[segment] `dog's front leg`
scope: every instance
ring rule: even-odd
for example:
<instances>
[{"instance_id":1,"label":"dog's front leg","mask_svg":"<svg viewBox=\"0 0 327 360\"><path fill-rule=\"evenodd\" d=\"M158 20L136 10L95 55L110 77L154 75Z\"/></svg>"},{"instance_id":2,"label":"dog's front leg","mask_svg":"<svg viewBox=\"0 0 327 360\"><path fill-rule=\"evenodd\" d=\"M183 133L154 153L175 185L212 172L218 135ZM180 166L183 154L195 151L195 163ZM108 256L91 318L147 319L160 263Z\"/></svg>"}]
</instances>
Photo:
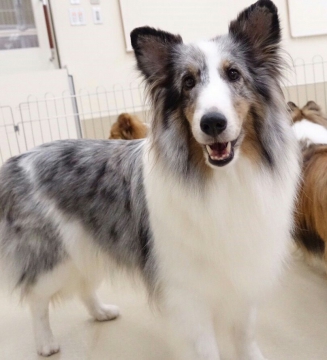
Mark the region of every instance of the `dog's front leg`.
<instances>
[{"instance_id":1,"label":"dog's front leg","mask_svg":"<svg viewBox=\"0 0 327 360\"><path fill-rule=\"evenodd\" d=\"M190 300L191 295L185 294L176 301L176 297L173 304L170 304L169 309L174 328L183 336L187 343L189 353L185 359L200 360L220 360L218 345L216 340L212 317L209 309L202 305L201 302Z\"/></svg>"},{"instance_id":2,"label":"dog's front leg","mask_svg":"<svg viewBox=\"0 0 327 360\"><path fill-rule=\"evenodd\" d=\"M235 326L235 340L236 348L238 352L239 356L239 360L266 360L266 359L261 352L255 340L255 334L256 312L256 308L252 307L244 312L244 316Z\"/></svg>"},{"instance_id":3,"label":"dog's front leg","mask_svg":"<svg viewBox=\"0 0 327 360\"><path fill-rule=\"evenodd\" d=\"M33 326L36 345L38 354L47 357L56 353L60 351L59 346L55 339L54 339L52 331L50 327L49 316L49 306L50 298L46 296L41 296L31 295L30 300L30 307L32 315Z\"/></svg>"}]
</instances>

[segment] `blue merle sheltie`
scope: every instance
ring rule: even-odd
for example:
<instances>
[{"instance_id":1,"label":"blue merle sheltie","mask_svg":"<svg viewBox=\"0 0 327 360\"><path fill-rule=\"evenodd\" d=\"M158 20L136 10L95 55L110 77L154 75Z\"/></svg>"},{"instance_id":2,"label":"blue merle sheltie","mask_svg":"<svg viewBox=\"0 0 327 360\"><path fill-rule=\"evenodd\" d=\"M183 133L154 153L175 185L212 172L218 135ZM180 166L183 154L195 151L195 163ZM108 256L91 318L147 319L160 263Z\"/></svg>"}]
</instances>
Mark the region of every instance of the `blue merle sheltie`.
<instances>
[{"instance_id":1,"label":"blue merle sheltie","mask_svg":"<svg viewBox=\"0 0 327 360\"><path fill-rule=\"evenodd\" d=\"M254 337L256 306L275 282L287 257L293 223L292 216L299 173L298 146L290 126L290 120L279 83L283 65L279 47L281 36L277 7L269 0L260 0L239 14L230 24L228 34L198 43L184 44L181 36L148 27L136 28L130 35L138 67L145 80L152 107L152 122L147 139L129 141L67 140L45 144L7 161L0 172L0 233L1 273L30 305L38 354L47 356L60 351L50 328L48 306L53 299L78 293L89 312L97 320L112 320L120 314L117 306L101 304L95 292L103 278L118 266L142 277L151 296L170 317L175 331L184 341L187 359L216 360L221 359L264 360Z\"/></svg>"}]
</instances>

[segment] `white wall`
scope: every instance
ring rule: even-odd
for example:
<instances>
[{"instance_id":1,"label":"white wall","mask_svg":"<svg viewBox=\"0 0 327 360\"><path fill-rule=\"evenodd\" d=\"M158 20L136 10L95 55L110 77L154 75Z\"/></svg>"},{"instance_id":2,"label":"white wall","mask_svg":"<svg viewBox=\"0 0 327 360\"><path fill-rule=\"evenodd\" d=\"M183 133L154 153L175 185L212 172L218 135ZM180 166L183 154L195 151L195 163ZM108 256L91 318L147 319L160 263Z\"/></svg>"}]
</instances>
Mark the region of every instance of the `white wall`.
<instances>
[{"instance_id":1,"label":"white wall","mask_svg":"<svg viewBox=\"0 0 327 360\"><path fill-rule=\"evenodd\" d=\"M289 24L288 11L287 0L275 0L274 2L278 7L280 14L282 22L283 34L283 47L291 56L295 60L298 58L303 59L306 63L311 62L312 58L316 55L321 55L327 62L327 35L313 36L310 37L292 38ZM308 12L307 16L310 16L310 1L307 1L308 7Z\"/></svg>"},{"instance_id":2,"label":"white wall","mask_svg":"<svg viewBox=\"0 0 327 360\"><path fill-rule=\"evenodd\" d=\"M52 0L52 5L62 65L67 66L68 70L74 77L77 90L81 88L94 89L100 85L110 87L116 83L127 85L131 81L137 79L134 69L134 59L132 53L127 53L125 43L119 5L119 0L101 0L100 5L103 16L103 25L94 25L92 19L92 7L89 0L81 0L80 6L86 10L87 26L70 26L68 12L71 6L68 0ZM320 36L304 38L291 38L288 20L287 0L274 0L279 9L283 30L283 44L285 49L294 59L301 58L310 63L313 56L320 53L327 61L327 36ZM231 13L231 7L235 15L245 7L251 4L252 0L230 0L230 7L227 14ZM226 17L226 9L222 8L217 14L217 29L227 28L228 24L231 19ZM308 17L310 8L308 5Z\"/></svg>"},{"instance_id":3,"label":"white wall","mask_svg":"<svg viewBox=\"0 0 327 360\"><path fill-rule=\"evenodd\" d=\"M133 53L126 53L118 0L101 0L100 5L102 12L103 20L103 24L97 25L93 24L92 13L92 7L89 0L81 0L80 7L84 7L87 25L83 26L71 26L69 20L69 15L68 11L71 6L68 0L52 0L51 4L52 6L56 32L62 66L66 66L69 72L74 78L76 89L86 88L87 89L94 89L100 85L109 87L116 83L122 83L127 84L133 79L137 79L133 70L134 64Z\"/></svg>"}]
</instances>

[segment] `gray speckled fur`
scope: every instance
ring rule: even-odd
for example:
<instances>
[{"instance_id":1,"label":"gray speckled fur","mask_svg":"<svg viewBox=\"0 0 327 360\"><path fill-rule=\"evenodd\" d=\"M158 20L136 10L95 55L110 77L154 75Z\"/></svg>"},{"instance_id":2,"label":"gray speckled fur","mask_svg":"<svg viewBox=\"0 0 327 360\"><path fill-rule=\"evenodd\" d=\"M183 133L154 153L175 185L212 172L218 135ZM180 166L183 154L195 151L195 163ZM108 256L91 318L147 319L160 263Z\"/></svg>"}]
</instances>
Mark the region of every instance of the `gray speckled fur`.
<instances>
[{"instance_id":1,"label":"gray speckled fur","mask_svg":"<svg viewBox=\"0 0 327 360\"><path fill-rule=\"evenodd\" d=\"M0 243L2 256L7 257L6 262L15 264L16 284L26 287L34 284L40 274L48 272L69 257L61 238L57 223L47 216L44 201L56 207L67 219L77 220L92 237L100 251L114 259L118 265L140 270L150 291L156 287L154 256L152 256L152 240L142 174L142 157L143 141L118 141L66 140L43 145L23 155L10 159L3 167L0 173ZM141 47L135 51L138 64L146 79L154 113L150 135L150 143L161 164L165 165L167 172L174 173L185 184L192 185L193 191L199 191L205 187L206 174L203 169L204 158L197 159L192 151L190 144L194 140L189 123L186 119L185 110L196 102L197 88L206 84L208 77L206 59L200 49L194 45L183 44L181 38L167 33L162 36L168 38L162 43L161 32L147 29L150 33L137 37ZM227 61L238 64L244 76L243 86L229 84L234 94L245 99L251 104L261 103L267 118L262 118L254 112L258 141L262 146L262 151L268 159L278 157L283 148L280 144L283 140L271 110L280 105L269 99L270 90L278 87L278 78L266 76L275 74L279 71L267 61L252 70L244 42L229 34L212 40ZM198 83L191 95L183 90L182 78L191 68L196 70ZM154 45L145 51L142 36L149 37ZM152 64L148 58L160 48L160 58ZM274 65L280 59L278 54L269 58ZM258 98L258 88L265 95L267 99ZM153 66L158 67L152 76ZM40 196L44 200L41 205Z\"/></svg>"},{"instance_id":2,"label":"gray speckled fur","mask_svg":"<svg viewBox=\"0 0 327 360\"><path fill-rule=\"evenodd\" d=\"M152 253L152 238L143 183L142 164L143 141L111 141L67 140L44 145L25 154L11 159L4 165L0 173L0 239L1 253L7 263L15 264L16 285L30 286L36 282L40 274L48 272L69 257L63 243L58 225L49 215L45 203L55 207L69 220L77 220L94 240L98 250L114 259L118 265L140 270L150 290L156 288L155 257ZM205 56L197 45L183 44L181 37L150 28L134 29L131 36L138 66L145 78L152 105L153 117L149 140L151 147L167 174L173 174L185 185L191 185L193 193L206 187L207 173L204 169L204 157L197 156L199 151L203 152L203 146L195 143L187 113L197 100L198 91L208 80L208 68ZM263 0L239 15L238 19L231 23L229 34L211 40L224 60L236 66L242 75L243 81L238 84L226 81L234 97L246 100L250 107L247 117L253 120L254 132L266 170L278 172L277 159L283 156L285 148L284 135L274 113L283 112L279 84L281 58L279 54L280 31L277 11L271 2ZM192 91L186 91L183 85L183 77L191 71L197 82ZM220 76L226 79L226 71L219 67ZM263 23L268 24L261 30Z\"/></svg>"},{"instance_id":3,"label":"gray speckled fur","mask_svg":"<svg viewBox=\"0 0 327 360\"><path fill-rule=\"evenodd\" d=\"M37 348L39 353L47 356L59 351L49 327L48 303L60 290L56 284L62 281L63 293L77 282L82 300L94 318L101 321L115 318L119 313L116 307L100 304L94 291L98 283L96 261L103 265L99 253L121 266L142 274L151 293L160 290L176 322L175 327L183 332L196 359L221 359L216 334L235 347L225 359L264 359L253 338L253 306L260 294L279 272L286 248L283 243L291 226L292 197L295 191L297 171L295 140L287 123L286 108L279 85L281 63L279 53L280 31L277 9L270 0L261 0L242 12L231 24L228 35L210 40L208 54L203 46L183 44L181 37L148 27L132 30L131 39L139 69L145 78L153 114L152 124L146 146L143 141L111 141L67 140L44 145L8 161L0 172L0 266L6 264L16 286L31 293L30 300ZM204 109L196 105L201 96L201 88L210 83L211 71L216 71L229 88L233 105L241 101L239 119L242 126L235 139L223 139L215 129L209 137L198 136L194 123L200 127L200 117L194 116L197 107L203 112L219 105L219 100L205 102ZM248 158L233 171L216 171L208 162L207 144L234 142L240 149L239 162ZM266 239L272 229L264 219L263 205L276 214L271 218L282 226ZM214 98L228 87L209 88ZM239 75L236 82L228 73L235 67ZM211 51L221 54L221 58L209 55ZM277 199L270 200L275 186ZM243 211L250 210L246 217L242 219ZM277 208L285 217L277 216ZM194 83L187 86L187 77ZM243 151L243 144L251 151ZM244 191L238 187L244 182ZM248 166L248 161L258 166ZM259 270L260 276L252 278Z\"/></svg>"},{"instance_id":4,"label":"gray speckled fur","mask_svg":"<svg viewBox=\"0 0 327 360\"><path fill-rule=\"evenodd\" d=\"M68 257L57 226L46 214L46 208L39 203L38 199L42 198L46 203L53 204L70 220L78 220L92 237L100 251L114 259L118 265L141 270L151 290L155 270L150 262L150 256L152 239L149 227L145 196L143 185L142 160L143 141L114 141L68 140L44 145L22 155L11 159L3 166L0 175L0 239L1 253L7 263L15 264L16 284L27 288L36 282L39 275L51 270Z\"/></svg>"}]
</instances>

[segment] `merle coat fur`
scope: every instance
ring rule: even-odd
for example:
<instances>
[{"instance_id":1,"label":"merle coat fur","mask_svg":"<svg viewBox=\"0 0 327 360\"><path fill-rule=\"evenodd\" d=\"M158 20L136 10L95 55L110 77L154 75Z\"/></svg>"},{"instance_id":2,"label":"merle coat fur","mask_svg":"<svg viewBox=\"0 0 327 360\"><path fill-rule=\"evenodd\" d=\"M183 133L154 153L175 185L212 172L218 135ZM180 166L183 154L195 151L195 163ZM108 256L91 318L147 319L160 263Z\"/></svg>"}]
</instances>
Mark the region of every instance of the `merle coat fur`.
<instances>
[{"instance_id":1,"label":"merle coat fur","mask_svg":"<svg viewBox=\"0 0 327 360\"><path fill-rule=\"evenodd\" d=\"M282 61L279 54L280 28L277 7L269 0L259 0L240 14L230 25L229 34L195 44L184 44L180 36L147 27L137 28L130 34L138 66L145 79L152 106L152 125L147 139L138 141L65 140L44 145L9 160L0 171L0 267L14 290L18 288L30 304L38 353L47 356L60 351L49 326L48 305L53 298L77 291L92 316L98 320L111 320L119 315L118 307L100 303L95 292L103 277L118 266L142 277L154 299L158 299L188 346L187 360L265 360L255 341L255 316L257 304L276 281L287 258L296 188L299 174L298 147L290 126L290 121L279 83Z\"/></svg>"}]
</instances>

